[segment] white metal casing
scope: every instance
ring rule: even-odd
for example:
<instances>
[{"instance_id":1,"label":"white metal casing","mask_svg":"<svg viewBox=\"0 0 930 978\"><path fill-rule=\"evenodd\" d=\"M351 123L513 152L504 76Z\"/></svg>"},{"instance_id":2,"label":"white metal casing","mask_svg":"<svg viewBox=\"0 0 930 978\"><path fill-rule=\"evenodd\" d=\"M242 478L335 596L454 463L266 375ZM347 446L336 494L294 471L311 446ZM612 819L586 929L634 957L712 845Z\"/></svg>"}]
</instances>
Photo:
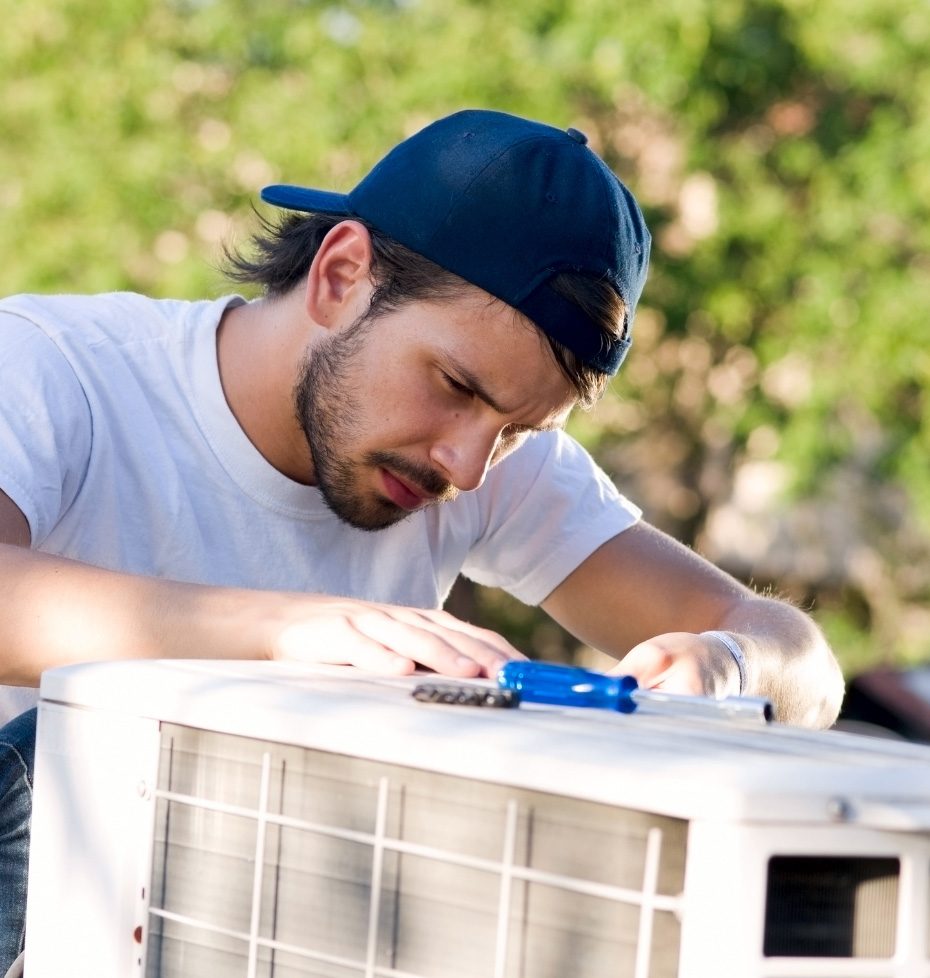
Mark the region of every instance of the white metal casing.
<instances>
[{"instance_id":1,"label":"white metal casing","mask_svg":"<svg viewBox=\"0 0 930 978\"><path fill-rule=\"evenodd\" d=\"M705 719L526 706L510 710L417 703L408 695L419 678L380 680L337 668L310 670L284 664L162 661L78 665L47 671L41 691L26 956L30 978L126 978L144 975L149 932L154 828L162 725L168 724L395 765L480 784L561 796L687 822L687 848L683 891L672 901L680 924L679 978L930 978L927 935L930 876L930 747L832 732L811 732L779 725L748 727ZM901 861L894 953L879 959L764 957L763 950L767 866L773 854L893 856ZM359 952L365 963L355 972L333 964L332 975L401 975ZM504 978L516 972L504 952L478 978ZM641 951L620 978L649 978L649 953ZM649 937L649 900L656 898L643 883L640 938ZM253 946L243 978L264 974Z\"/></svg>"}]
</instances>

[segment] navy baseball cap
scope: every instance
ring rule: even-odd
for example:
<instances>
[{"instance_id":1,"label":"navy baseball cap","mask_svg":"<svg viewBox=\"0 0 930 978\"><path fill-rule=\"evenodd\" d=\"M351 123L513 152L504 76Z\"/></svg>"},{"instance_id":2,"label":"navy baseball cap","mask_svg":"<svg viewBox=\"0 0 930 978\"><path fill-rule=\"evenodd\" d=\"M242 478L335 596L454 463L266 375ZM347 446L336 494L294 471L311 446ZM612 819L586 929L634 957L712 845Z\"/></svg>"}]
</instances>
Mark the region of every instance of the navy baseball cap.
<instances>
[{"instance_id":1,"label":"navy baseball cap","mask_svg":"<svg viewBox=\"0 0 930 978\"><path fill-rule=\"evenodd\" d=\"M615 374L630 347L632 318L646 278L651 238L634 196L587 144L586 136L573 129L564 130L497 111L465 110L436 121L393 148L349 194L286 185L272 185L261 190L262 200L287 209L361 219L406 247L516 308L585 363L606 374ZM626 304L627 316L625 337L609 343L598 326L576 304L552 291L549 281L560 272L580 272L609 283Z\"/></svg>"}]
</instances>

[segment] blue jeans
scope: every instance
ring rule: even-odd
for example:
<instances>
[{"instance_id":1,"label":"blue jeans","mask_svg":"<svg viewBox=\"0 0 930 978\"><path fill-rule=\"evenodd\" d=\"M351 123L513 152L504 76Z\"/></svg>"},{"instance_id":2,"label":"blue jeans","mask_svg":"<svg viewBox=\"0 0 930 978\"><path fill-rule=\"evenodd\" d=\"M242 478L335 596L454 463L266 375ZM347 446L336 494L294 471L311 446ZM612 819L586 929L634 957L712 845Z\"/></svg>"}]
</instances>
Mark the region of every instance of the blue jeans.
<instances>
[{"instance_id":1,"label":"blue jeans","mask_svg":"<svg viewBox=\"0 0 930 978\"><path fill-rule=\"evenodd\" d=\"M31 709L0 728L0 975L4 975L23 948L25 924L26 898L37 709Z\"/></svg>"}]
</instances>

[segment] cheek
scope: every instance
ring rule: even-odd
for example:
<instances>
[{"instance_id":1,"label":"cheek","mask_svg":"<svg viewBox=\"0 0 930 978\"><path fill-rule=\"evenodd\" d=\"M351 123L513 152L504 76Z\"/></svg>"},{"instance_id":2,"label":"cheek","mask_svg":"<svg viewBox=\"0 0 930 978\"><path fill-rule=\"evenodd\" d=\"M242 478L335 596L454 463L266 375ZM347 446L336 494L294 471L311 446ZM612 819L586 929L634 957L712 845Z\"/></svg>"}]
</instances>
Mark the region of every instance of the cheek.
<instances>
[{"instance_id":1,"label":"cheek","mask_svg":"<svg viewBox=\"0 0 930 978\"><path fill-rule=\"evenodd\" d=\"M384 442L389 443L394 447L429 442L447 421L448 408L438 402L433 392L424 384L394 384L378 390L375 386L369 390L363 414L367 420L365 435L376 435Z\"/></svg>"}]
</instances>

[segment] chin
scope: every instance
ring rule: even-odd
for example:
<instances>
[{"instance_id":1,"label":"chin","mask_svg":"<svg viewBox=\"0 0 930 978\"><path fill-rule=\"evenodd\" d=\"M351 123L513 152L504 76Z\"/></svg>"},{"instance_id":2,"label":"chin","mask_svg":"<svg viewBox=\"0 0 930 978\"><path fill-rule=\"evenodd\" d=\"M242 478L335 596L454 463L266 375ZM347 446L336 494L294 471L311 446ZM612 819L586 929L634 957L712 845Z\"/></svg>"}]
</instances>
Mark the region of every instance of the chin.
<instances>
[{"instance_id":1,"label":"chin","mask_svg":"<svg viewBox=\"0 0 930 978\"><path fill-rule=\"evenodd\" d=\"M407 511L386 500L380 498L371 501L348 504L343 500L329 499L324 491L324 498L331 511L343 522L355 529L372 532L387 529L399 523L416 511Z\"/></svg>"}]
</instances>

